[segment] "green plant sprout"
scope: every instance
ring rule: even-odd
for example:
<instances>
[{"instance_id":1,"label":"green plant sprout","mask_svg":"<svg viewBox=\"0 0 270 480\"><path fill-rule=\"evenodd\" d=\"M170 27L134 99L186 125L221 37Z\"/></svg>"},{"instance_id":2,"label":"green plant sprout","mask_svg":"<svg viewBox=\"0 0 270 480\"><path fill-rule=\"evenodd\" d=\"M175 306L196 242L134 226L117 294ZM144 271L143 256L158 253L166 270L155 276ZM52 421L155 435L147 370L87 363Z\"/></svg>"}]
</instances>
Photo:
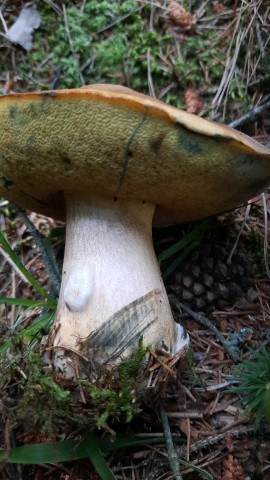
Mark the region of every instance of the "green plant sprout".
<instances>
[{"instance_id":1,"label":"green plant sprout","mask_svg":"<svg viewBox=\"0 0 270 480\"><path fill-rule=\"evenodd\" d=\"M265 418L270 422L270 354L268 346L261 345L257 351L250 350L250 359L241 361L233 371L235 378L239 381L239 385L231 388L226 392L241 395L243 395L237 404L244 406L247 412L255 416L255 426L258 427L260 422Z\"/></svg>"},{"instance_id":2,"label":"green plant sprout","mask_svg":"<svg viewBox=\"0 0 270 480\"><path fill-rule=\"evenodd\" d=\"M19 258L10 246L8 242L2 233L0 233L0 245L9 257L12 264L20 271L22 275L30 284L37 293L45 299L43 300L31 300L20 298L14 298L0 297L0 304L8 306L16 306L20 308L20 315L15 323L13 334L23 321L32 309L41 309L41 313L38 317L37 321L28 326L23 329L23 334L27 342L32 343L32 347L39 341L43 335L48 333L50 328L53 323L57 305L57 301L43 289L21 262ZM11 345L11 341L9 339L0 345L0 353L6 352ZM26 309L22 310L24 306Z\"/></svg>"},{"instance_id":3,"label":"green plant sprout","mask_svg":"<svg viewBox=\"0 0 270 480\"><path fill-rule=\"evenodd\" d=\"M121 362L117 369L118 383L118 388L99 388L87 380L81 380L80 382L86 386L91 397L96 405L101 405L102 412L99 416L96 423L97 427L100 428L105 424L109 417L115 417L124 414L126 422L130 422L134 416L142 410L138 407L137 390L142 379L142 374L144 369L146 356L149 351L149 347L144 347L142 337L139 341L137 350L131 358L125 359Z\"/></svg>"}]
</instances>

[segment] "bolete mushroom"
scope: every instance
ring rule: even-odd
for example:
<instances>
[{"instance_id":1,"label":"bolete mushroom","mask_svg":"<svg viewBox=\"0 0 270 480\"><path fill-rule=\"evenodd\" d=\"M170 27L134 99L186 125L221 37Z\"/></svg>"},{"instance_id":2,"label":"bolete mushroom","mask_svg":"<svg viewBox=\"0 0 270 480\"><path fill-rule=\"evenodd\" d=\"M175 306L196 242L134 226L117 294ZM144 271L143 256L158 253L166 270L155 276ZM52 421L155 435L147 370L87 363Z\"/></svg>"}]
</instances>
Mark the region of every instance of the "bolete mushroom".
<instances>
[{"instance_id":1,"label":"bolete mushroom","mask_svg":"<svg viewBox=\"0 0 270 480\"><path fill-rule=\"evenodd\" d=\"M77 89L8 95L0 97L0 195L26 208L66 220L66 244L61 289L56 321L55 352L55 365L67 375L73 375L67 352L74 349L89 358L95 354L97 360L115 362L135 349L140 337L154 348L160 347L174 355L186 341L181 327L174 321L153 248L151 235L152 219L154 225L163 225L201 218L236 207L264 189L270 180L270 150L237 131L203 119L123 87L99 84Z\"/></svg>"}]
</instances>

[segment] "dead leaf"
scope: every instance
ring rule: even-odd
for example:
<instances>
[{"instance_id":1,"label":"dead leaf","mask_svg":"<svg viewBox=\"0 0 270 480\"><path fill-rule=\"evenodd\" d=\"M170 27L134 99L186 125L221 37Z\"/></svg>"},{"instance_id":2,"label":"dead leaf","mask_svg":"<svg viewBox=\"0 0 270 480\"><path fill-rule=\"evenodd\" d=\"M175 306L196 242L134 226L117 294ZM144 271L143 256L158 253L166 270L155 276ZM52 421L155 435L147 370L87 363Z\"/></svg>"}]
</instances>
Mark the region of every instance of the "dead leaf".
<instances>
[{"instance_id":1,"label":"dead leaf","mask_svg":"<svg viewBox=\"0 0 270 480\"><path fill-rule=\"evenodd\" d=\"M19 16L15 22L7 31L6 36L12 43L16 43L22 46L25 50L30 51L32 48L32 35L33 31L39 27L41 23L41 18L34 5L30 7L24 7L21 11Z\"/></svg>"}]
</instances>

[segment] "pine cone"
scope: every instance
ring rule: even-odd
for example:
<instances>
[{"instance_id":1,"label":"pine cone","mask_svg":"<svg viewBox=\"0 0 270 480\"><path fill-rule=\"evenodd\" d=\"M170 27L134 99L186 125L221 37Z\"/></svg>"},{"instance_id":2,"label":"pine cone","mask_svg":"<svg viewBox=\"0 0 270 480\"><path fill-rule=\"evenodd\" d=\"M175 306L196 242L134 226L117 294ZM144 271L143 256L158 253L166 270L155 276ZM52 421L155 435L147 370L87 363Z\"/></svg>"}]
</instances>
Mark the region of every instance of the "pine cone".
<instances>
[{"instance_id":1,"label":"pine cone","mask_svg":"<svg viewBox=\"0 0 270 480\"><path fill-rule=\"evenodd\" d=\"M223 460L224 474L222 477L222 480L244 480L245 477L243 468L242 467L239 463L237 459L235 458L230 454L228 457Z\"/></svg>"},{"instance_id":2,"label":"pine cone","mask_svg":"<svg viewBox=\"0 0 270 480\"><path fill-rule=\"evenodd\" d=\"M184 99L186 107L186 112L195 114L201 111L203 107L203 103L199 96L199 95L198 91L192 88L190 88L185 91L184 95Z\"/></svg>"},{"instance_id":3,"label":"pine cone","mask_svg":"<svg viewBox=\"0 0 270 480\"><path fill-rule=\"evenodd\" d=\"M202 245L189 256L178 268L171 277L170 282L173 287L178 299L194 310L205 311L210 311L216 309L223 309L233 305L237 302L239 306L243 303L246 304L252 302L256 296L254 286L254 276L257 268L247 252L234 254L232 260L231 264L226 263L231 249L224 246Z\"/></svg>"},{"instance_id":4,"label":"pine cone","mask_svg":"<svg viewBox=\"0 0 270 480\"><path fill-rule=\"evenodd\" d=\"M178 26L186 30L188 30L192 28L195 24L196 23L194 18L193 15L175 1L172 1L169 6L168 9L169 16L173 23Z\"/></svg>"},{"instance_id":5,"label":"pine cone","mask_svg":"<svg viewBox=\"0 0 270 480\"><path fill-rule=\"evenodd\" d=\"M214 2L213 9L214 13L218 15L219 15L225 12L225 5L223 3L219 2Z\"/></svg>"}]
</instances>

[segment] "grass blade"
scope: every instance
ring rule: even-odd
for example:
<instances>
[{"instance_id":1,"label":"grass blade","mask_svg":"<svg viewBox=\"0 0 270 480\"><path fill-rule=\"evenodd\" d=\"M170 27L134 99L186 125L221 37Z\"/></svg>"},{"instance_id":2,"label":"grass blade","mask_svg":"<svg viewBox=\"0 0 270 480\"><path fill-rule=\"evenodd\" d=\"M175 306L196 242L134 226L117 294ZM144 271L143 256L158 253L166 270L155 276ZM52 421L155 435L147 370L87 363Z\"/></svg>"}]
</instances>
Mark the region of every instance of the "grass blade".
<instances>
[{"instance_id":1,"label":"grass blade","mask_svg":"<svg viewBox=\"0 0 270 480\"><path fill-rule=\"evenodd\" d=\"M165 443L165 438L163 437L143 439L125 437L116 439L113 443L109 438L100 438L90 435L85 438L83 442L72 440L67 440L56 442L49 442L23 446L12 449L8 452L0 450L0 462L5 461L9 463L28 464L58 463L67 461L78 460L89 456L88 450L84 447L90 448L93 441L97 446L104 456L105 455L115 450L130 447L144 445L159 445ZM178 437L174 439L174 443L184 443L184 440Z\"/></svg>"},{"instance_id":2,"label":"grass blade","mask_svg":"<svg viewBox=\"0 0 270 480\"><path fill-rule=\"evenodd\" d=\"M72 440L60 441L62 442L36 444L23 446L11 449L6 459L7 452L3 451L0 451L0 461L7 461L8 463L23 464L37 464L56 463L81 459L86 457L85 448L80 445L78 447L78 442Z\"/></svg>"},{"instance_id":3,"label":"grass blade","mask_svg":"<svg viewBox=\"0 0 270 480\"><path fill-rule=\"evenodd\" d=\"M212 476L210 474L200 467L197 466L191 463L180 459L179 461L180 463L181 464L186 467L193 470L198 473L204 478L207 480L214 480Z\"/></svg>"},{"instance_id":4,"label":"grass blade","mask_svg":"<svg viewBox=\"0 0 270 480\"><path fill-rule=\"evenodd\" d=\"M186 234L183 238L166 249L158 255L159 263L166 259L174 255L181 250L185 249L189 245L195 241L199 241L200 242L204 234L208 228L211 223L211 219L207 219L198 225L193 227L192 231Z\"/></svg>"},{"instance_id":5,"label":"grass blade","mask_svg":"<svg viewBox=\"0 0 270 480\"><path fill-rule=\"evenodd\" d=\"M54 308L57 306L57 302L52 298L48 301L47 302L31 300L27 299L13 298L4 297L0 297L0 304L5 304L9 306L14 306L12 305L19 306L32 307L34 308L39 307L50 308Z\"/></svg>"},{"instance_id":6,"label":"grass blade","mask_svg":"<svg viewBox=\"0 0 270 480\"><path fill-rule=\"evenodd\" d=\"M16 265L24 276L40 295L51 300L54 300L53 297L44 290L39 284L32 276L28 270L26 269L10 246L9 244L2 233L0 233L0 244L3 248L7 255L11 258L12 262Z\"/></svg>"},{"instance_id":7,"label":"grass blade","mask_svg":"<svg viewBox=\"0 0 270 480\"><path fill-rule=\"evenodd\" d=\"M158 260L160 264L165 260L181 251L182 251L174 260L165 271L162 276L164 281L168 279L168 278L182 261L186 258L187 255L200 245L203 237L210 225L212 220L210 219L206 219L198 225L193 227L192 231L188 233L179 241L175 243L165 250L158 255Z\"/></svg>"},{"instance_id":8,"label":"grass blade","mask_svg":"<svg viewBox=\"0 0 270 480\"><path fill-rule=\"evenodd\" d=\"M48 332L53 323L55 315L55 311L52 311L45 315L37 321L26 328L20 332L20 334L25 336L26 337L31 341L39 335L46 335ZM12 340L9 340L0 346L0 354L2 354L6 352L10 347L12 343Z\"/></svg>"},{"instance_id":9,"label":"grass blade","mask_svg":"<svg viewBox=\"0 0 270 480\"><path fill-rule=\"evenodd\" d=\"M96 471L100 476L102 480L117 480L108 466L102 454L99 446L96 441L95 437L87 437L82 444L85 449L87 455L94 467Z\"/></svg>"},{"instance_id":10,"label":"grass blade","mask_svg":"<svg viewBox=\"0 0 270 480\"><path fill-rule=\"evenodd\" d=\"M171 264L165 271L162 276L164 281L168 279L169 277L181 262L185 259L187 255L200 245L200 241L198 240L197 240L188 245L185 249Z\"/></svg>"}]
</instances>

